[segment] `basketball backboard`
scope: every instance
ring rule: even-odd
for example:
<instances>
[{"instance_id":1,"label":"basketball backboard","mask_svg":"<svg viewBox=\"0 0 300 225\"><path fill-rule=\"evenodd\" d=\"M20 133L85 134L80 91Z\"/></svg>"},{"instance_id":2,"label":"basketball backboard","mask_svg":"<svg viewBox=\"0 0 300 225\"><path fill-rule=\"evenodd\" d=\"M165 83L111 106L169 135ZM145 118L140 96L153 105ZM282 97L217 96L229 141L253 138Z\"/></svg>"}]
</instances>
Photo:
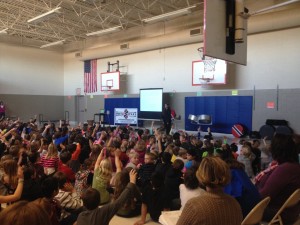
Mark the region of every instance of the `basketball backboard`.
<instances>
[{"instance_id":1,"label":"basketball backboard","mask_svg":"<svg viewBox=\"0 0 300 225\"><path fill-rule=\"evenodd\" d=\"M239 0L204 0L204 27L203 31L204 35L204 42L203 55L221 59L238 64L247 65L247 19L243 17L243 13L238 11L244 10L244 6L239 3L243 2ZM231 41L230 50L228 54L228 45L226 45L226 39L228 43L228 39L233 40L233 44Z\"/></svg>"},{"instance_id":2,"label":"basketball backboard","mask_svg":"<svg viewBox=\"0 0 300 225\"><path fill-rule=\"evenodd\" d=\"M118 71L116 72L111 72L101 73L101 77L100 81L101 83L101 91L115 91L120 89L120 72Z\"/></svg>"}]
</instances>

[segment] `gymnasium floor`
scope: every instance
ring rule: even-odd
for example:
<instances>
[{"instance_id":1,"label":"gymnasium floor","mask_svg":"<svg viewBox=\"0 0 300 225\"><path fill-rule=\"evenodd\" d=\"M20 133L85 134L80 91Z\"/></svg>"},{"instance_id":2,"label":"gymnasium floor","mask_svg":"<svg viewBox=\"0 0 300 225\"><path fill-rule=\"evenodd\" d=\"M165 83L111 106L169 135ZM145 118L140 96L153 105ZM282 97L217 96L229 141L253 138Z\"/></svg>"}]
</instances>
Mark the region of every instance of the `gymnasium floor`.
<instances>
[{"instance_id":1,"label":"gymnasium floor","mask_svg":"<svg viewBox=\"0 0 300 225\"><path fill-rule=\"evenodd\" d=\"M128 218L124 218L116 216L115 215L109 224L112 225L134 225L135 222L139 220L140 217ZM150 219L147 219L146 224L149 225L157 225L161 223L159 223L154 222ZM300 215L298 221L297 221L292 225L300 225ZM149 215L146 217L149 218ZM266 224L268 223L264 223L262 224Z\"/></svg>"},{"instance_id":2,"label":"gymnasium floor","mask_svg":"<svg viewBox=\"0 0 300 225\"><path fill-rule=\"evenodd\" d=\"M108 224L113 225L134 225L134 223L138 221L140 218L140 216L131 218L125 218L117 216L114 216L110 223ZM160 224L153 221L149 218L149 213L147 216L146 224L149 225L157 225Z\"/></svg>"}]
</instances>

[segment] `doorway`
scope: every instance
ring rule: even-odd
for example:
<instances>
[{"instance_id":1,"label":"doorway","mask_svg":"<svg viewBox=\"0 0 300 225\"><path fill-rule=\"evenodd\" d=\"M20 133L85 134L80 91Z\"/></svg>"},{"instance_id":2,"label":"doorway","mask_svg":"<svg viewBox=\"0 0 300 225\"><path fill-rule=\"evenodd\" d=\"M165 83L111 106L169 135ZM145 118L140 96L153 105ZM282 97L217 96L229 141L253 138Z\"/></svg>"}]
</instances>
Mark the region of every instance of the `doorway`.
<instances>
[{"instance_id":1,"label":"doorway","mask_svg":"<svg viewBox=\"0 0 300 225\"><path fill-rule=\"evenodd\" d=\"M86 112L87 110L85 106L86 100L85 96L81 95L80 96L76 96L76 100L75 107L76 116L75 116L77 124L81 123L82 125L86 120Z\"/></svg>"}]
</instances>

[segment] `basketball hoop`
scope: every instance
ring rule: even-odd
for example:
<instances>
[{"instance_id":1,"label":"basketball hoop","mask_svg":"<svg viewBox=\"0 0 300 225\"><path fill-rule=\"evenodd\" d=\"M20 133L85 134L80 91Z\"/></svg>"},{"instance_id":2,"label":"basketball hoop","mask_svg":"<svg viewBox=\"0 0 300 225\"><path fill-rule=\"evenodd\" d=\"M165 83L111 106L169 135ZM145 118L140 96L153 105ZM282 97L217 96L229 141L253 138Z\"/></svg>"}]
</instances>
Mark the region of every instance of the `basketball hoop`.
<instances>
[{"instance_id":1,"label":"basketball hoop","mask_svg":"<svg viewBox=\"0 0 300 225\"><path fill-rule=\"evenodd\" d=\"M199 47L197 50L199 55L202 60L204 59L203 52L203 47Z\"/></svg>"},{"instance_id":2,"label":"basketball hoop","mask_svg":"<svg viewBox=\"0 0 300 225\"><path fill-rule=\"evenodd\" d=\"M113 91L111 90L112 86L102 86L102 90L104 93L108 93L109 91Z\"/></svg>"},{"instance_id":3,"label":"basketball hoop","mask_svg":"<svg viewBox=\"0 0 300 225\"><path fill-rule=\"evenodd\" d=\"M209 87L210 83L213 79L214 78L210 78L202 77L200 78L199 79L200 83L200 87L203 89L205 89Z\"/></svg>"}]
</instances>

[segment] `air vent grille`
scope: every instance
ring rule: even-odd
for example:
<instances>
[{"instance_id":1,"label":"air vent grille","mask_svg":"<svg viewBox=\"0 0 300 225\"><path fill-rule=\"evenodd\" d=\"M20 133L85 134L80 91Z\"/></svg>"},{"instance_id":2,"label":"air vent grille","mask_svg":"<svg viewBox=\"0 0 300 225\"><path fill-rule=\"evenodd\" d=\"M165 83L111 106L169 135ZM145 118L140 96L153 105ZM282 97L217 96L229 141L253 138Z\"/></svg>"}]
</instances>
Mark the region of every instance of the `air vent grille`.
<instances>
[{"instance_id":1,"label":"air vent grille","mask_svg":"<svg viewBox=\"0 0 300 225\"><path fill-rule=\"evenodd\" d=\"M77 58L82 57L82 53L81 52L77 52L76 54L75 52L75 57Z\"/></svg>"},{"instance_id":2,"label":"air vent grille","mask_svg":"<svg viewBox=\"0 0 300 225\"><path fill-rule=\"evenodd\" d=\"M195 36L203 34L202 33L202 29L201 28L197 28L197 29L190 30L190 36Z\"/></svg>"},{"instance_id":3,"label":"air vent grille","mask_svg":"<svg viewBox=\"0 0 300 225\"><path fill-rule=\"evenodd\" d=\"M129 43L124 43L126 44L121 44L120 47L121 50L129 49Z\"/></svg>"}]
</instances>

